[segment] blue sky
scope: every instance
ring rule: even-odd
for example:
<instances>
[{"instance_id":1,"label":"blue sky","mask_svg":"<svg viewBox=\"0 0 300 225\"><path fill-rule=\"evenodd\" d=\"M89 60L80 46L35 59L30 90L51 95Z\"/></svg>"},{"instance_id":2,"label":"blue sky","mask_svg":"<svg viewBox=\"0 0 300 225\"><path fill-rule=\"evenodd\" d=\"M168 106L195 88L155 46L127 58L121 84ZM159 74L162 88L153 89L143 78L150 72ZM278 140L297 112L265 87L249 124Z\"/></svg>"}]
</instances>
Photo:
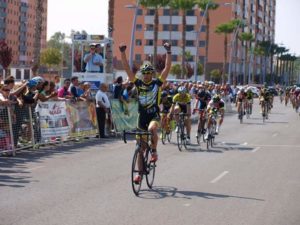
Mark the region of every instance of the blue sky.
<instances>
[{"instance_id":1,"label":"blue sky","mask_svg":"<svg viewBox=\"0 0 300 225\"><path fill-rule=\"evenodd\" d=\"M71 30L72 29L82 31L80 30L85 30L90 34L107 34L108 6L108 0L87 0L83 1L65 0L48 0L48 38L57 31L61 31L69 35ZM281 43L290 49L290 52L300 55L300 31L299 27L300 17L300 0L277 0L276 31L276 43Z\"/></svg>"}]
</instances>

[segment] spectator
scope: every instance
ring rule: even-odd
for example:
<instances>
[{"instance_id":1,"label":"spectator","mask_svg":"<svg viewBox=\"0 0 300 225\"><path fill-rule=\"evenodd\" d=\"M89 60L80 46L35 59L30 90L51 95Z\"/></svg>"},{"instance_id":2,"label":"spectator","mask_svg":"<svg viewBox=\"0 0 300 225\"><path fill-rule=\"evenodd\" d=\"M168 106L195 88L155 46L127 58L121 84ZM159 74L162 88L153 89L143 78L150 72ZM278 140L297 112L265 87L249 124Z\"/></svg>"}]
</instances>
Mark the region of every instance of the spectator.
<instances>
[{"instance_id":1,"label":"spectator","mask_svg":"<svg viewBox=\"0 0 300 225\"><path fill-rule=\"evenodd\" d=\"M58 97L62 98L71 99L72 97L71 93L69 92L69 88L71 83L70 79L65 79L64 82L64 86L59 89L58 92Z\"/></svg>"},{"instance_id":2,"label":"spectator","mask_svg":"<svg viewBox=\"0 0 300 225\"><path fill-rule=\"evenodd\" d=\"M89 82L85 82L83 85L83 93L81 97L88 101L92 101L93 99L93 97L91 93L91 84Z\"/></svg>"},{"instance_id":3,"label":"spectator","mask_svg":"<svg viewBox=\"0 0 300 225\"><path fill-rule=\"evenodd\" d=\"M90 47L90 53L89 53L84 56L84 61L86 64L86 71L88 72L95 73L99 73L100 71L100 66L103 66L103 58L97 53L96 52L95 48L95 44L91 44Z\"/></svg>"},{"instance_id":4,"label":"spectator","mask_svg":"<svg viewBox=\"0 0 300 225\"><path fill-rule=\"evenodd\" d=\"M102 65L100 65L100 73L103 73L103 56L104 58L101 46L101 44L97 44L95 45L96 49L97 50L95 50L97 54L99 54L102 58Z\"/></svg>"},{"instance_id":5,"label":"spectator","mask_svg":"<svg viewBox=\"0 0 300 225\"><path fill-rule=\"evenodd\" d=\"M77 93L80 98L84 93L84 82L80 82L77 88Z\"/></svg>"},{"instance_id":6,"label":"spectator","mask_svg":"<svg viewBox=\"0 0 300 225\"><path fill-rule=\"evenodd\" d=\"M110 103L108 98L105 92L106 92L108 88L106 84L105 83L101 83L98 91L96 95L96 110L98 122L100 139L101 138L107 138L107 136L105 134L105 128L106 118L106 114L110 112Z\"/></svg>"},{"instance_id":7,"label":"spectator","mask_svg":"<svg viewBox=\"0 0 300 225\"><path fill-rule=\"evenodd\" d=\"M114 99L120 99L121 94L123 89L123 84L122 86L123 80L122 76L119 76L115 82L114 91Z\"/></svg>"},{"instance_id":8,"label":"spectator","mask_svg":"<svg viewBox=\"0 0 300 225\"><path fill-rule=\"evenodd\" d=\"M54 78L55 86L55 90L58 90L59 89L61 85L60 84L60 76L58 75L57 74Z\"/></svg>"}]
</instances>

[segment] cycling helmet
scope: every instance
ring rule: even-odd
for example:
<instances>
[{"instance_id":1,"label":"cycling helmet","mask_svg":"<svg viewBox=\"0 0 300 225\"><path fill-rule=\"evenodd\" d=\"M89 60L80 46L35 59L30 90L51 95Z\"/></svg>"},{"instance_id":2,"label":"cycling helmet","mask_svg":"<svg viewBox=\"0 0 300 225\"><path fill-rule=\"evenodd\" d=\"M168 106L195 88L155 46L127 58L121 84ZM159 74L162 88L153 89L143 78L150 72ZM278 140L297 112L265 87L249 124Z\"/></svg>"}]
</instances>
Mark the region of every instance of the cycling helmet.
<instances>
[{"instance_id":1,"label":"cycling helmet","mask_svg":"<svg viewBox=\"0 0 300 225\"><path fill-rule=\"evenodd\" d=\"M155 72L155 70L151 64L151 63L148 62L144 64L140 67L140 71L143 75L143 73L151 73Z\"/></svg>"},{"instance_id":2,"label":"cycling helmet","mask_svg":"<svg viewBox=\"0 0 300 225\"><path fill-rule=\"evenodd\" d=\"M215 95L212 99L214 103L219 102L221 99L219 95Z\"/></svg>"},{"instance_id":3,"label":"cycling helmet","mask_svg":"<svg viewBox=\"0 0 300 225\"><path fill-rule=\"evenodd\" d=\"M162 99L163 97L167 97L168 94L167 91L162 91L161 95Z\"/></svg>"},{"instance_id":4,"label":"cycling helmet","mask_svg":"<svg viewBox=\"0 0 300 225\"><path fill-rule=\"evenodd\" d=\"M180 86L178 89L178 93L186 93L186 88L184 86Z\"/></svg>"},{"instance_id":5,"label":"cycling helmet","mask_svg":"<svg viewBox=\"0 0 300 225\"><path fill-rule=\"evenodd\" d=\"M37 86L38 82L37 84L37 81L36 81L32 79L33 80L29 80L27 83L28 88L32 88Z\"/></svg>"},{"instance_id":6,"label":"cycling helmet","mask_svg":"<svg viewBox=\"0 0 300 225\"><path fill-rule=\"evenodd\" d=\"M38 76L34 77L31 79L34 80L37 84L40 83L44 82L44 79L42 77Z\"/></svg>"}]
</instances>

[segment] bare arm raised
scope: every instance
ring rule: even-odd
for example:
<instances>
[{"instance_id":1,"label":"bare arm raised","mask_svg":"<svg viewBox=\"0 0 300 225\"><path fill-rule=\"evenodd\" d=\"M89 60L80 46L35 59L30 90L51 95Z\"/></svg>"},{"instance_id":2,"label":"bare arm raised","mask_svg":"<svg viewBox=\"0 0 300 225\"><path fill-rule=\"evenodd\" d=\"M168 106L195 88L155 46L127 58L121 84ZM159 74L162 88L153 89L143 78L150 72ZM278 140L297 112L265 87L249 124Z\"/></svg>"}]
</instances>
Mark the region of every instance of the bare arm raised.
<instances>
[{"instance_id":1,"label":"bare arm raised","mask_svg":"<svg viewBox=\"0 0 300 225\"><path fill-rule=\"evenodd\" d=\"M163 45L167 52L165 66L164 70L163 70L161 75L161 79L164 81L166 80L170 70L171 66L171 45L168 43L166 43Z\"/></svg>"},{"instance_id":2,"label":"bare arm raised","mask_svg":"<svg viewBox=\"0 0 300 225\"><path fill-rule=\"evenodd\" d=\"M130 66L129 66L127 58L125 52L127 47L126 45L122 43L119 47L121 54L122 63L125 70L128 76L129 80L129 81L133 82L135 78L135 75L131 70Z\"/></svg>"}]
</instances>

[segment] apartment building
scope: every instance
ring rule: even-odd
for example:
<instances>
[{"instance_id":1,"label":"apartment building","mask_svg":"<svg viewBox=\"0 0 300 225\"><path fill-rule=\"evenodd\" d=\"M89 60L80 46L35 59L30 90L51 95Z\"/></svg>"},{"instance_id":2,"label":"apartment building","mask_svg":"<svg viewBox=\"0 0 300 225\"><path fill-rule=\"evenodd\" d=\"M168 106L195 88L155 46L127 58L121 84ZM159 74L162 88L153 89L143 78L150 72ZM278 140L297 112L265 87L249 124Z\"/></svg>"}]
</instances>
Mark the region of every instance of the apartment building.
<instances>
[{"instance_id":1,"label":"apartment building","mask_svg":"<svg viewBox=\"0 0 300 225\"><path fill-rule=\"evenodd\" d=\"M8 46L12 48L13 58L12 62L11 67L12 74L16 76L17 79L28 79L30 75L30 70L32 62L33 56L34 47L35 29L35 18L36 0L0 0L0 39L5 40ZM46 48L47 17L47 0L44 0L43 3L44 8L43 15L42 36L41 41L41 47Z\"/></svg>"},{"instance_id":2,"label":"apartment building","mask_svg":"<svg viewBox=\"0 0 300 225\"><path fill-rule=\"evenodd\" d=\"M207 69L208 73L213 69L222 69L224 54L224 36L215 33L215 29L219 24L228 22L233 19L242 19L246 25L240 32L252 32L256 40L252 44L253 47L256 42L266 40L274 42L275 30L275 12L276 0L214 0L214 2L219 3L219 9L210 12L210 27L208 62ZM158 54L163 54L164 52L162 45L165 41L170 41L172 45L172 63L180 63L182 55L182 12L167 7L159 10ZM145 60L149 60L153 57L154 21L154 9L147 9L140 6L137 11L137 16L134 39L134 53L133 57L134 61L138 63ZM131 34L135 10L134 7L137 1L133 0L115 0L113 6L113 22L113 38L115 42L114 55L116 58L116 67L120 69L120 54L117 46L124 41L130 47ZM192 10L187 11L186 16L186 51L190 52L192 57L189 63L194 67L196 54L198 50L199 61L204 62L206 42L206 31L207 27L204 15L204 11L196 7ZM238 75L244 72L243 65L245 61L244 49L240 41L235 42L233 33L230 37L228 48L228 62L226 70L228 70L229 63L232 62L232 68L231 72ZM249 57L254 67L251 66L251 73L262 74L263 57ZM195 42L199 39L199 43ZM248 59L247 63L251 63Z\"/></svg>"}]
</instances>

